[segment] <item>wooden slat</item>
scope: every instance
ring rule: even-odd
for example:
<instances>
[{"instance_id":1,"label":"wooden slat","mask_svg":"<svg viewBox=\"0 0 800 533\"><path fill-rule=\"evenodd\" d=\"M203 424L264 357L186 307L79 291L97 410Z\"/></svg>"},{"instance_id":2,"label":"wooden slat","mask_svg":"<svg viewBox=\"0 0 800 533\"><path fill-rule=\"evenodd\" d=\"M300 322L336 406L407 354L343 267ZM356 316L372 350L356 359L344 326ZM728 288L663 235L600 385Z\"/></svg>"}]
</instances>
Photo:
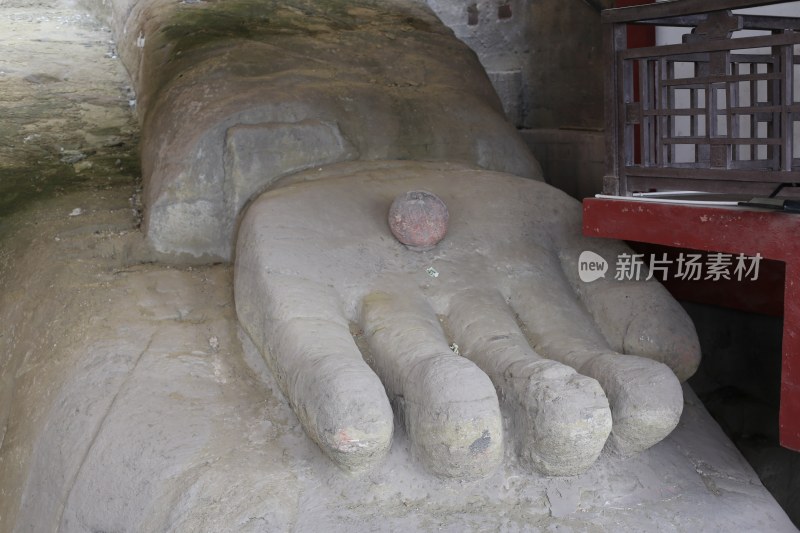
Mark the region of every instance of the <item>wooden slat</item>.
<instances>
[{"instance_id":1,"label":"wooden slat","mask_svg":"<svg viewBox=\"0 0 800 533\"><path fill-rule=\"evenodd\" d=\"M645 60L638 61L639 79L639 101L638 103L640 115L644 115L645 111L651 107L650 102L652 89L650 81L649 61ZM639 132L640 154L642 164L648 166L652 164L651 151L651 139L649 135L649 121L643 119L640 121Z\"/></svg>"},{"instance_id":2,"label":"wooden slat","mask_svg":"<svg viewBox=\"0 0 800 533\"><path fill-rule=\"evenodd\" d=\"M800 44L800 34L790 33L777 35L759 36L734 39L714 40L681 44L663 45L629 49L618 52L622 59L638 59L648 57L661 57L669 55L679 55L683 53L694 53L728 51L740 49L767 48L766 47Z\"/></svg>"},{"instance_id":3,"label":"wooden slat","mask_svg":"<svg viewBox=\"0 0 800 533\"><path fill-rule=\"evenodd\" d=\"M728 108L727 111L731 114L747 114L770 113L781 113L785 112L794 113L800 112L800 103L788 105L765 105L759 106L737 107Z\"/></svg>"},{"instance_id":4,"label":"wooden slat","mask_svg":"<svg viewBox=\"0 0 800 533\"><path fill-rule=\"evenodd\" d=\"M735 63L773 63L775 60L771 54L760 54L736 52L737 49L732 49L731 61ZM662 56L665 60L683 62L708 62L708 54L700 52L696 53L691 52L677 53L669 54Z\"/></svg>"},{"instance_id":5,"label":"wooden slat","mask_svg":"<svg viewBox=\"0 0 800 533\"><path fill-rule=\"evenodd\" d=\"M780 0L672 0L652 4L604 10L601 15L602 22L607 24L620 23L626 23L671 17L699 14L722 10L754 7L784 3Z\"/></svg>"},{"instance_id":6,"label":"wooden slat","mask_svg":"<svg viewBox=\"0 0 800 533\"><path fill-rule=\"evenodd\" d=\"M743 22L743 28L752 30L771 31L791 30L796 31L800 30L800 18L779 16L757 15L741 15Z\"/></svg>"},{"instance_id":7,"label":"wooden slat","mask_svg":"<svg viewBox=\"0 0 800 533\"><path fill-rule=\"evenodd\" d=\"M675 73L675 65L662 60L656 60L657 69L655 73L656 96L655 107L660 108L665 106L670 107L674 107L674 94L666 87L661 82L666 78L674 77ZM664 135L664 132L669 132L671 127L668 117L658 117L654 119L654 135L655 141L654 154L654 158L656 165L664 165L668 160L670 147L661 143L661 139Z\"/></svg>"},{"instance_id":8,"label":"wooden slat","mask_svg":"<svg viewBox=\"0 0 800 533\"><path fill-rule=\"evenodd\" d=\"M741 14L742 26L744 30L777 31L781 31L785 29L796 31L800 31L800 19L787 17L759 15L749 15ZM636 24L666 26L677 27L695 27L706 20L706 14L701 14L697 15L688 15L636 21L630 22Z\"/></svg>"},{"instance_id":9,"label":"wooden slat","mask_svg":"<svg viewBox=\"0 0 800 533\"><path fill-rule=\"evenodd\" d=\"M683 108L681 109L652 109L643 111L643 115L648 116L689 116L706 115L707 109L703 108Z\"/></svg>"},{"instance_id":10,"label":"wooden slat","mask_svg":"<svg viewBox=\"0 0 800 533\"><path fill-rule=\"evenodd\" d=\"M776 106L769 105L727 108L726 112L733 115L740 115L749 114L753 115L764 114L781 113L785 111L792 113L800 113L800 103L796 103L791 105L785 106L780 105ZM709 111L705 108L681 108L677 109L650 109L641 111L644 116L689 116L704 115ZM763 118L758 121L769 121Z\"/></svg>"},{"instance_id":11,"label":"wooden slat","mask_svg":"<svg viewBox=\"0 0 800 533\"><path fill-rule=\"evenodd\" d=\"M783 106L781 113L781 139L782 141L780 158L782 170L791 170L792 164L793 138L792 112L788 109L792 106ZM781 95L784 102L792 102L793 98L793 49L789 47L785 47L780 50L782 80Z\"/></svg>"},{"instance_id":12,"label":"wooden slat","mask_svg":"<svg viewBox=\"0 0 800 533\"><path fill-rule=\"evenodd\" d=\"M729 113L726 113L728 124L728 140L743 137L748 138L752 136L748 131L748 135L741 135L740 128L740 122L737 117ZM727 94L726 109L739 105L739 83L726 82ZM738 157L740 150L739 145L728 142L725 143L725 167L731 169L731 163ZM726 71L726 75L732 74L730 68L736 68L736 65L731 65L729 58L729 52L720 52L720 54L725 54L724 59L721 61Z\"/></svg>"},{"instance_id":13,"label":"wooden slat","mask_svg":"<svg viewBox=\"0 0 800 533\"><path fill-rule=\"evenodd\" d=\"M711 181L763 182L777 183L788 182L800 182L800 171L775 171L767 172L747 170L733 170L711 169L658 167L652 168L647 168L635 166L628 166L625 170L628 175L641 177L660 178L680 178Z\"/></svg>"},{"instance_id":14,"label":"wooden slat","mask_svg":"<svg viewBox=\"0 0 800 533\"><path fill-rule=\"evenodd\" d=\"M726 137L705 137L676 136L672 137L661 138L664 144L702 144L714 146L739 145L781 145L783 141L779 138L746 138L738 137L734 138Z\"/></svg>"},{"instance_id":15,"label":"wooden slat","mask_svg":"<svg viewBox=\"0 0 800 533\"><path fill-rule=\"evenodd\" d=\"M606 172L603 178L603 191L610 194L625 194L623 170L624 166L624 154L626 150L624 143L624 133L625 127L622 123L624 115L625 102L617 102L623 86L621 78L622 74L621 63L616 56L617 51L623 49L627 46L627 31L625 26L617 25L606 25L603 29L604 61L606 66L606 73L604 81L604 109L606 162Z\"/></svg>"},{"instance_id":16,"label":"wooden slat","mask_svg":"<svg viewBox=\"0 0 800 533\"><path fill-rule=\"evenodd\" d=\"M688 190L721 193L739 193L749 195L753 197L760 196L768 196L778 184L783 182L779 180L754 182L750 181L728 181L723 179L711 180L706 178L696 179L690 178L648 177L630 176L627 185L630 191L643 192L654 190Z\"/></svg>"},{"instance_id":17,"label":"wooden slat","mask_svg":"<svg viewBox=\"0 0 800 533\"><path fill-rule=\"evenodd\" d=\"M771 159L755 159L751 160L744 160L734 161L732 164L732 168L743 170L748 170L770 172L780 170L779 166L775 165Z\"/></svg>"},{"instance_id":18,"label":"wooden slat","mask_svg":"<svg viewBox=\"0 0 800 533\"><path fill-rule=\"evenodd\" d=\"M714 83L731 82L738 82L742 81L780 79L780 74L775 74L763 73L761 74L734 74L726 76L712 76L689 78L680 78L672 80L664 80L662 83L669 86L697 85L702 85Z\"/></svg>"},{"instance_id":19,"label":"wooden slat","mask_svg":"<svg viewBox=\"0 0 800 533\"><path fill-rule=\"evenodd\" d=\"M704 88L704 101L701 103L699 91L697 91L697 99L695 105L699 107L702 104L706 106L705 125L705 130L701 135L698 131L698 136L705 136L710 135L710 127L709 123L712 119L712 114L708 109L710 87ZM704 166L710 166L711 150L709 146L699 145L696 149L698 162ZM696 63L696 74L701 77L707 77L709 74L709 63ZM699 124L700 116L695 116L692 120Z\"/></svg>"},{"instance_id":20,"label":"wooden slat","mask_svg":"<svg viewBox=\"0 0 800 533\"><path fill-rule=\"evenodd\" d=\"M736 63L746 63L769 64L773 64L776 62L776 58L769 54L738 53L734 50L731 54L731 62Z\"/></svg>"}]
</instances>

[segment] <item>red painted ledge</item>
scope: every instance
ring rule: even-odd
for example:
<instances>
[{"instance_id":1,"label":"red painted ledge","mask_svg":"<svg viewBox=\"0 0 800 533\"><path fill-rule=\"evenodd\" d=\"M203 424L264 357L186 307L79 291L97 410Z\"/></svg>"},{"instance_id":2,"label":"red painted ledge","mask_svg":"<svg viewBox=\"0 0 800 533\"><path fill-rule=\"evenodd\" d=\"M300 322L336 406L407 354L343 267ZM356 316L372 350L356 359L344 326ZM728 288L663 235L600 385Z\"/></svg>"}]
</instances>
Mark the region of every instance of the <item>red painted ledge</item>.
<instances>
[{"instance_id":1,"label":"red painted ledge","mask_svg":"<svg viewBox=\"0 0 800 533\"><path fill-rule=\"evenodd\" d=\"M681 248L754 256L758 254L765 258L785 263L784 300L784 318L780 418L780 441L783 446L800 452L800 282L800 215L743 208L652 203L626 199L591 198L583 200L583 232L586 236L618 239Z\"/></svg>"}]
</instances>

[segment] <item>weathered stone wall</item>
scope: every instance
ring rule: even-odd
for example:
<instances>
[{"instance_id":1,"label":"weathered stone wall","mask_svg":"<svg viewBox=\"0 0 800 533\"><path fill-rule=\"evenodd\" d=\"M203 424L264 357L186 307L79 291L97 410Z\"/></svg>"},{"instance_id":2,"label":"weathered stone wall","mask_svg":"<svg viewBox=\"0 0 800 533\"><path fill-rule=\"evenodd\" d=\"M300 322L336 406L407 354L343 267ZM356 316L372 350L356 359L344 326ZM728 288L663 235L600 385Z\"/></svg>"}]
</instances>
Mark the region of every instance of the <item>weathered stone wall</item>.
<instances>
[{"instance_id":1,"label":"weathered stone wall","mask_svg":"<svg viewBox=\"0 0 800 533\"><path fill-rule=\"evenodd\" d=\"M595 131L539 128L522 130L520 132L534 155L542 164L543 172L549 183L577 199L589 197L601 192L605 167L605 140L603 131Z\"/></svg>"},{"instance_id":2,"label":"weathered stone wall","mask_svg":"<svg viewBox=\"0 0 800 533\"><path fill-rule=\"evenodd\" d=\"M531 105L526 126L530 128L524 136L545 170L548 182L579 199L601 192L604 171L603 116L603 81L604 69L600 15L594 6L611 8L612 0L600 0L592 2L577 1L539 0L531 5L532 39L530 59L533 73L530 84Z\"/></svg>"},{"instance_id":3,"label":"weathered stone wall","mask_svg":"<svg viewBox=\"0 0 800 533\"><path fill-rule=\"evenodd\" d=\"M611 7L612 0L585 1L527 0L500 1L476 0L428 0L428 4L455 34L476 52L502 102L507 118L521 130L530 148L541 164L548 182L579 199L601 192L604 169L603 122L603 58L601 24L597 7Z\"/></svg>"},{"instance_id":4,"label":"weathered stone wall","mask_svg":"<svg viewBox=\"0 0 800 533\"><path fill-rule=\"evenodd\" d=\"M533 33L532 0L426 0L439 17L456 35L476 52L502 102L508 119L518 127L530 126L530 110L533 103L532 81L536 71L530 56Z\"/></svg>"},{"instance_id":5,"label":"weathered stone wall","mask_svg":"<svg viewBox=\"0 0 800 533\"><path fill-rule=\"evenodd\" d=\"M582 1L541 0L532 3L531 10L533 34L531 56L534 72L531 82L532 102L531 117L527 124L534 128L549 128L598 129L603 127L603 62L602 35L599 12L587 3ZM595 2L610 8L611 1Z\"/></svg>"},{"instance_id":6,"label":"weathered stone wall","mask_svg":"<svg viewBox=\"0 0 800 533\"><path fill-rule=\"evenodd\" d=\"M582 1L530 0L426 0L448 27L477 53L502 101L509 120L520 128L567 128L600 129L603 125L602 87L603 60L601 27L598 7L610 8L613 0Z\"/></svg>"}]
</instances>

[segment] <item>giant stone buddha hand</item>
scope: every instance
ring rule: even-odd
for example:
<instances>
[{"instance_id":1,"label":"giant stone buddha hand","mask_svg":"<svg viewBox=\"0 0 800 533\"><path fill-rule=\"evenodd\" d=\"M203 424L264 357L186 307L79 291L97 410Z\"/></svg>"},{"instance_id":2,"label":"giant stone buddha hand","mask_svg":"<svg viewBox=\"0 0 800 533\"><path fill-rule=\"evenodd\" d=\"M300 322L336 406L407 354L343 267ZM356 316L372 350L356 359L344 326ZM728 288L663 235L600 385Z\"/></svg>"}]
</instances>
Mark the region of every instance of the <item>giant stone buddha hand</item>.
<instances>
[{"instance_id":1,"label":"giant stone buddha hand","mask_svg":"<svg viewBox=\"0 0 800 533\"><path fill-rule=\"evenodd\" d=\"M141 116L146 238L154 250L176 261L235 260L235 296L239 318L268 363L307 433L334 462L349 470L364 470L382 459L392 442L395 415L412 440L414 453L430 471L443 476L473 478L488 474L501 460L505 439L534 470L560 476L588 469L605 445L621 453L632 453L656 444L676 426L682 410L681 381L696 369L700 351L690 320L658 283L578 282L576 260L588 248L611 260L626 247L618 243L585 240L580 235L580 204L543 182L539 166L502 112L502 107L475 55L420 2L409 0L247 1L183 3L161 0L116 0L112 5L121 54L136 85ZM427 252L411 251L394 239L387 228L387 211L394 197L418 188L440 195L451 211L447 238Z\"/></svg>"},{"instance_id":2,"label":"giant stone buddha hand","mask_svg":"<svg viewBox=\"0 0 800 533\"><path fill-rule=\"evenodd\" d=\"M684 404L677 374L685 378L694 371L698 351L692 327L679 306L658 283L599 279L590 284L578 280L577 255L588 249L610 259L627 249L621 243L583 238L580 234L580 204L552 187L539 182L460 165L393 161L342 164L301 174L258 198L249 208L240 228L236 255L235 298L240 321L256 343L307 432L328 456L347 469L361 470L381 460L391 443L393 430L392 408L410 437L415 455L429 470L439 475L472 478L490 473L502 458L505 433L519 456L535 470L552 475L576 474L591 466L605 444L622 454L644 450L663 439L677 424ZM415 251L395 240L386 221L390 205L397 194L424 188L444 199L451 217L446 237L430 251ZM503 415L511 422L504 432Z\"/></svg>"}]
</instances>

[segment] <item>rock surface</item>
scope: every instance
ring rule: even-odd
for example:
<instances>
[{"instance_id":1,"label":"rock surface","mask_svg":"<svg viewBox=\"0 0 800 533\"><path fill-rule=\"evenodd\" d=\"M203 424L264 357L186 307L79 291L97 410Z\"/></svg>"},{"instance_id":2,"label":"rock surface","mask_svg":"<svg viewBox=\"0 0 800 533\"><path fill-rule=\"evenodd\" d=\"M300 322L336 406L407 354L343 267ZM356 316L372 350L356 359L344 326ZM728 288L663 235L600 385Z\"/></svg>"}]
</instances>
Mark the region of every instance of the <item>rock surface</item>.
<instances>
[{"instance_id":1,"label":"rock surface","mask_svg":"<svg viewBox=\"0 0 800 533\"><path fill-rule=\"evenodd\" d=\"M178 269L150 264L137 249L142 240L127 206L131 188L123 187L106 191L77 193L54 199L2 220L6 231L0 249L14 257L0 273L0 373L6 411L0 422L4 434L0 451L0 531L177 531L350 531L357 530L456 531L475 530L532 531L567 529L586 531L797 531L689 389L680 425L664 441L632 459L604 453L585 474L564 479L531 475L508 447L501 467L483 481L440 480L416 466L405 432L398 427L384 463L364 475L344 476L306 435L255 346L236 328L229 266ZM66 216L78 204L85 215Z\"/></svg>"},{"instance_id":2,"label":"rock surface","mask_svg":"<svg viewBox=\"0 0 800 533\"><path fill-rule=\"evenodd\" d=\"M439 480L414 465L405 432L397 428L385 462L365 475L343 476L307 437L255 346L238 327L233 312L230 266L169 268L147 245L139 229L136 161L124 78L113 63L108 33L67 4L10 0L0 5L5 44L0 96L0 340L0 531L312 531L395 530L436 531L493 530L682 531L711 530L796 531L688 389L681 423L667 439L637 457L627 460L604 452L587 473L567 479L532 476L508 447L503 466L482 482ZM50 68L63 68L74 74L66 81ZM80 113L84 97L98 105ZM616 332L613 343L623 343L625 332Z\"/></svg>"}]
</instances>

